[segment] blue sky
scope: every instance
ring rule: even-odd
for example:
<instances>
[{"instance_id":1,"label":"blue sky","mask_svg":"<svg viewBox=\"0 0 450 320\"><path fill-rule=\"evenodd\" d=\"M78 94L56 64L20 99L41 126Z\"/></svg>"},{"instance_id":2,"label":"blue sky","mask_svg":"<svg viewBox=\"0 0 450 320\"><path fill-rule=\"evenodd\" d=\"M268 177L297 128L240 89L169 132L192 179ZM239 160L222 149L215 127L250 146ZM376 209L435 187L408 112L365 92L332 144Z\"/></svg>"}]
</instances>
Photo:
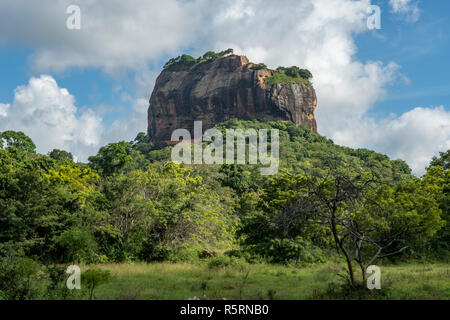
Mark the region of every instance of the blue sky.
<instances>
[{"instance_id":1,"label":"blue sky","mask_svg":"<svg viewBox=\"0 0 450 320\"><path fill-rule=\"evenodd\" d=\"M83 162L104 143L133 139L138 132L146 129L146 111L154 82L165 61L184 52L197 56L208 50L222 50L232 46L238 54L246 54L252 61L265 63L272 67L283 65L297 65L309 68L313 73L319 103L316 112L320 133L343 145L369 148L407 161L419 176L433 155L450 148L450 34L449 1L397 0L376 1L330 0L285 0L282 5L268 0L226 0L214 5L205 0L129 1L110 0L107 7L104 1L60 1L42 0L38 4L23 0L1 0L0 8L0 130L21 130L32 137L43 154L56 147L69 150ZM381 9L382 30L368 30L366 23L368 5L378 5ZM81 8L81 30L68 30L66 7L75 3Z\"/></svg>"},{"instance_id":2,"label":"blue sky","mask_svg":"<svg viewBox=\"0 0 450 320\"><path fill-rule=\"evenodd\" d=\"M371 33L363 34L356 39L359 50L357 56L362 60L370 60L393 61L400 65L402 74L410 80L410 82L398 81L387 87L386 97L375 104L372 113L384 116L390 112L401 113L410 110L412 106L422 106L439 105L450 106L450 62L448 58L450 53L450 14L450 2L446 1L433 0L420 2L420 19L415 23L408 22L395 15L389 14L389 8L384 1L378 1L384 12L382 22L382 30L375 32L382 37L374 37Z\"/></svg>"}]
</instances>

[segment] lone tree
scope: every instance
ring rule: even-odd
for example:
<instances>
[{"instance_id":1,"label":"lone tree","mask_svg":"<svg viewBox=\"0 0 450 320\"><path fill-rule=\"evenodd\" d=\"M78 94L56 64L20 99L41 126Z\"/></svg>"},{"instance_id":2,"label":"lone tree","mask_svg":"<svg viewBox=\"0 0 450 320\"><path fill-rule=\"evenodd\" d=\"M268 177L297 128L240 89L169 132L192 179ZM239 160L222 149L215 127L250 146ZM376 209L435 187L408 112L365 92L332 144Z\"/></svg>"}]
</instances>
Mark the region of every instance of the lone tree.
<instances>
[{"instance_id":1,"label":"lone tree","mask_svg":"<svg viewBox=\"0 0 450 320\"><path fill-rule=\"evenodd\" d=\"M352 261L356 261L362 271L362 280L366 281L367 268L379 259L399 254L408 249L414 241L422 236L431 236L443 225L440 215L441 211L434 197L436 190L433 186L420 179L394 189L387 185L382 183L370 173L340 173L335 172L324 178L311 178L303 179L295 199L285 209L283 215L287 217L312 221L330 229L335 243L339 252L345 257L352 286L357 286Z\"/></svg>"}]
</instances>

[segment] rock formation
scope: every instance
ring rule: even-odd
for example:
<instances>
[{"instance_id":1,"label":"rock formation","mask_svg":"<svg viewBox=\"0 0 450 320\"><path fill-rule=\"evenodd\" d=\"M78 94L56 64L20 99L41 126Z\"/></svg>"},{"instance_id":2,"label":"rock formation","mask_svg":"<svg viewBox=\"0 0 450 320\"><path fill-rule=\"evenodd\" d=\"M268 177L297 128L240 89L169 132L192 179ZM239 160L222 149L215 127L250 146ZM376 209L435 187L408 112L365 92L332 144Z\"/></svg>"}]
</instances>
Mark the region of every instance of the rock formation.
<instances>
[{"instance_id":1,"label":"rock formation","mask_svg":"<svg viewBox=\"0 0 450 320\"><path fill-rule=\"evenodd\" d=\"M150 101L148 113L148 132L152 141L170 141L172 132L176 129L188 129L192 134L194 121L203 121L203 130L211 128L216 124L233 118L261 120L265 119L290 121L298 125L304 125L317 133L317 127L314 113L317 103L315 91L312 85L307 83L291 84L281 83L270 85L263 80L273 75L279 71L267 69L253 70L253 64L244 56L231 55L227 57L193 66L183 66L174 70L164 70L157 79Z\"/></svg>"}]
</instances>

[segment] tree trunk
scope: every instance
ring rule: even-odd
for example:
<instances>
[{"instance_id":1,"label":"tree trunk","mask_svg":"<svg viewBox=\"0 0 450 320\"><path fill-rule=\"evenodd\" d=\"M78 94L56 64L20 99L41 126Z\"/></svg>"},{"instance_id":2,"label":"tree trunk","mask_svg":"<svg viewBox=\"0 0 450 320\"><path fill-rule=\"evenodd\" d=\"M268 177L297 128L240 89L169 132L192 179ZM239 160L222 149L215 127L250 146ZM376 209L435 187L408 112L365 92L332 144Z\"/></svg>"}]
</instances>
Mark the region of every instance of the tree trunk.
<instances>
[{"instance_id":1,"label":"tree trunk","mask_svg":"<svg viewBox=\"0 0 450 320\"><path fill-rule=\"evenodd\" d=\"M351 259L348 254L344 247L340 245L341 249L345 255L347 264L350 277L352 286L354 287L356 286L354 274L353 268L351 263Z\"/></svg>"},{"instance_id":2,"label":"tree trunk","mask_svg":"<svg viewBox=\"0 0 450 320\"><path fill-rule=\"evenodd\" d=\"M365 266L361 263L359 263L362 273L363 283L365 283L367 279L367 275L366 272L367 270Z\"/></svg>"},{"instance_id":3,"label":"tree trunk","mask_svg":"<svg viewBox=\"0 0 450 320\"><path fill-rule=\"evenodd\" d=\"M336 226L335 217L333 213L331 221L331 227L334 239L336 243L345 256L347 264L351 282L351 283L354 288L356 284L355 281L354 274L351 262L351 259L341 240L338 236Z\"/></svg>"}]
</instances>

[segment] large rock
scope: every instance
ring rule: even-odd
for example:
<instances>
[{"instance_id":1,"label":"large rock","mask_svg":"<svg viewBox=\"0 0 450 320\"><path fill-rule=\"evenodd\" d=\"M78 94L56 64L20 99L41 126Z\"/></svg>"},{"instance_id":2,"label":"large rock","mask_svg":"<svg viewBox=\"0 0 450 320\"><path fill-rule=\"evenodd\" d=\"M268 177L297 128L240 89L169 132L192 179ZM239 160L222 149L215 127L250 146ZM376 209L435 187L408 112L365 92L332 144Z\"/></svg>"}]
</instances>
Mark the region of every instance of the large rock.
<instances>
[{"instance_id":1,"label":"large rock","mask_svg":"<svg viewBox=\"0 0 450 320\"><path fill-rule=\"evenodd\" d=\"M216 124L233 118L262 120L263 119L290 121L298 125L304 125L317 133L317 127L314 113L317 103L315 91L311 84L284 84L270 85L264 82L265 78L273 75L276 71L267 69L251 70L252 65L245 56L232 55L218 60L203 63L194 67L189 66L163 71L157 79L150 101L150 106L148 112L148 133L153 141L170 141L172 132L176 129L183 128L193 132L194 121L203 121L203 130L211 128Z\"/></svg>"}]
</instances>

